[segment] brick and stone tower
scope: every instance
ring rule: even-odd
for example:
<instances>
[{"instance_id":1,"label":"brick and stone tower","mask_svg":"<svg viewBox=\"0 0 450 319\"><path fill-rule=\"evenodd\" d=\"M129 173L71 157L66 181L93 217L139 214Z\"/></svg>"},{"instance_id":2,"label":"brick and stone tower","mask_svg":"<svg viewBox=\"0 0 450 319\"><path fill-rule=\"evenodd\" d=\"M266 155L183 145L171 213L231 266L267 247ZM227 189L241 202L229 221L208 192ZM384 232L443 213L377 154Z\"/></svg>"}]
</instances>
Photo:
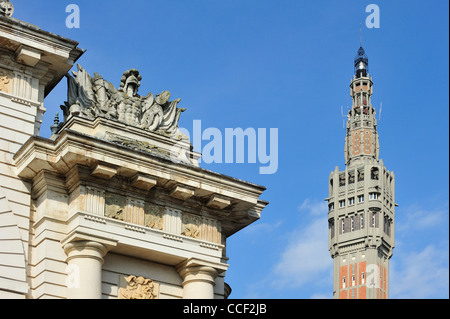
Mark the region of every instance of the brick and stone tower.
<instances>
[{"instance_id":1,"label":"brick and stone tower","mask_svg":"<svg viewBox=\"0 0 450 319\"><path fill-rule=\"evenodd\" d=\"M344 171L339 171L338 167L330 174L329 181L328 215L329 229L329 248L331 256L334 260L334 282L333 297L341 299L381 299L388 298L389 286L389 259L391 258L394 246L395 206L395 180L394 173L387 170L379 156L379 141L378 137L376 113L371 103L371 96L373 92L373 79L369 76L368 59L363 48L360 46L355 61L355 71L350 86L350 94L352 98L352 106L348 113L347 127L345 141L345 159L346 167Z\"/></svg>"}]
</instances>

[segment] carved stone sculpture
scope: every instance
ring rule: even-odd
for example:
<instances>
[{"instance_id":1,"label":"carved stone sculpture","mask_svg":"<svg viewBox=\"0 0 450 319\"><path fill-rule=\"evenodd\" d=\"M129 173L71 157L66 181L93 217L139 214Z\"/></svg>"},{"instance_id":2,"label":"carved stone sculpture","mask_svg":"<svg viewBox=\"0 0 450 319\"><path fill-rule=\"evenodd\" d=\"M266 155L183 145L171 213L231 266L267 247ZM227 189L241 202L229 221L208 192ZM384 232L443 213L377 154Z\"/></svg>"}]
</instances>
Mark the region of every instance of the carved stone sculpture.
<instances>
[{"instance_id":1,"label":"carved stone sculpture","mask_svg":"<svg viewBox=\"0 0 450 319\"><path fill-rule=\"evenodd\" d=\"M144 208L145 212L144 221L145 226L148 227L160 230L163 230L164 220L164 207L155 205L154 204L146 203Z\"/></svg>"},{"instance_id":2,"label":"carved stone sculpture","mask_svg":"<svg viewBox=\"0 0 450 319\"><path fill-rule=\"evenodd\" d=\"M151 279L146 279L143 277L138 277L131 275L125 278L125 282L123 285L122 282L120 286L125 285L119 289L119 299L158 299L158 286L160 285L154 283Z\"/></svg>"},{"instance_id":3,"label":"carved stone sculpture","mask_svg":"<svg viewBox=\"0 0 450 319\"><path fill-rule=\"evenodd\" d=\"M119 89L116 89L113 84L103 79L103 77L95 73L93 78L82 66L78 65L78 72L72 72L73 76L67 74L68 84L68 96L64 106L60 107L63 109L65 120L74 115L92 119L100 117L116 120L125 124L165 135L170 135L177 132L180 115L186 109L178 108L177 106L181 99L177 99L173 101L169 101L171 95L169 91L164 91L155 97L151 92L144 96L137 95L141 83L142 77L137 69L131 69L124 72L121 80Z\"/></svg>"},{"instance_id":4,"label":"carved stone sculpture","mask_svg":"<svg viewBox=\"0 0 450 319\"><path fill-rule=\"evenodd\" d=\"M105 216L111 218L119 220L124 220L124 214L126 202L126 198L123 196L110 193L106 193L105 196Z\"/></svg>"},{"instance_id":5,"label":"carved stone sculpture","mask_svg":"<svg viewBox=\"0 0 450 319\"><path fill-rule=\"evenodd\" d=\"M0 15L2 15L10 17L13 15L14 11L14 7L12 3L8 0L0 0Z\"/></svg>"},{"instance_id":6,"label":"carved stone sculpture","mask_svg":"<svg viewBox=\"0 0 450 319\"><path fill-rule=\"evenodd\" d=\"M201 218L197 216L189 214L183 214L182 219L182 226L181 233L182 235L194 238L198 238L200 237L201 227Z\"/></svg>"},{"instance_id":7,"label":"carved stone sculpture","mask_svg":"<svg viewBox=\"0 0 450 319\"><path fill-rule=\"evenodd\" d=\"M0 91L8 93L11 93L12 89L12 73L4 70L0 70Z\"/></svg>"}]
</instances>

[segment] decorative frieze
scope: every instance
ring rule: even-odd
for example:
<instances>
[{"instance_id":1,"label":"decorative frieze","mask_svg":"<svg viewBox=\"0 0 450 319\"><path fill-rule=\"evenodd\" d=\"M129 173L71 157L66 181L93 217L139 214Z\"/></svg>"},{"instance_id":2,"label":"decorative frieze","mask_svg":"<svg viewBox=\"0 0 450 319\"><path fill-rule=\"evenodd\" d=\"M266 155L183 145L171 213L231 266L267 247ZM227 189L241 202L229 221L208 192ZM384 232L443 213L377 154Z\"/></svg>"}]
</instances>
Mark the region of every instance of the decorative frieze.
<instances>
[{"instance_id":1,"label":"decorative frieze","mask_svg":"<svg viewBox=\"0 0 450 319\"><path fill-rule=\"evenodd\" d=\"M144 226L149 227L154 229L163 230L164 228L164 216L165 214L164 207L148 203L145 203L144 210Z\"/></svg>"},{"instance_id":2,"label":"decorative frieze","mask_svg":"<svg viewBox=\"0 0 450 319\"><path fill-rule=\"evenodd\" d=\"M4 69L0 69L0 91L11 95L11 101L22 104L28 106L34 105L35 107L40 105L37 100L38 80L30 75L26 74L22 72L15 71L11 71Z\"/></svg>"},{"instance_id":3,"label":"decorative frieze","mask_svg":"<svg viewBox=\"0 0 450 319\"><path fill-rule=\"evenodd\" d=\"M150 279L147 279L141 276L138 277L133 275L126 277L124 276L120 277L119 289L118 294L119 299L159 299L159 284Z\"/></svg>"},{"instance_id":4,"label":"decorative frieze","mask_svg":"<svg viewBox=\"0 0 450 319\"><path fill-rule=\"evenodd\" d=\"M218 245L202 242L198 245L201 247L217 251L220 249L220 246Z\"/></svg>"},{"instance_id":5,"label":"decorative frieze","mask_svg":"<svg viewBox=\"0 0 450 319\"><path fill-rule=\"evenodd\" d=\"M129 225L125 225L124 227L127 231L128 230L144 234L146 233L146 229L141 227Z\"/></svg>"},{"instance_id":6,"label":"decorative frieze","mask_svg":"<svg viewBox=\"0 0 450 319\"><path fill-rule=\"evenodd\" d=\"M105 193L105 216L111 218L124 221L124 216L126 201L126 197L117 194L109 193Z\"/></svg>"},{"instance_id":7,"label":"decorative frieze","mask_svg":"<svg viewBox=\"0 0 450 319\"><path fill-rule=\"evenodd\" d=\"M163 238L170 240L176 241L179 242L183 242L183 238L179 236L168 234L163 234Z\"/></svg>"},{"instance_id":8,"label":"decorative frieze","mask_svg":"<svg viewBox=\"0 0 450 319\"><path fill-rule=\"evenodd\" d=\"M166 232L174 234L181 234L181 211L174 209L170 208L166 208L165 210L164 229Z\"/></svg>"},{"instance_id":9,"label":"decorative frieze","mask_svg":"<svg viewBox=\"0 0 450 319\"><path fill-rule=\"evenodd\" d=\"M32 77L21 73L15 72L15 74L13 88L12 94L15 96L26 99L31 100L32 96Z\"/></svg>"},{"instance_id":10,"label":"decorative frieze","mask_svg":"<svg viewBox=\"0 0 450 319\"><path fill-rule=\"evenodd\" d=\"M139 200L131 198L127 198L127 203L125 211L125 216L124 221L139 225L144 225L144 201Z\"/></svg>"},{"instance_id":11,"label":"decorative frieze","mask_svg":"<svg viewBox=\"0 0 450 319\"><path fill-rule=\"evenodd\" d=\"M221 225L220 221L210 218L203 218L202 228L201 233L201 238L206 241L212 242L220 244L221 242Z\"/></svg>"},{"instance_id":12,"label":"decorative frieze","mask_svg":"<svg viewBox=\"0 0 450 319\"><path fill-rule=\"evenodd\" d=\"M181 235L194 238L200 238L202 222L201 217L191 214L183 213L182 216Z\"/></svg>"},{"instance_id":13,"label":"decorative frieze","mask_svg":"<svg viewBox=\"0 0 450 319\"><path fill-rule=\"evenodd\" d=\"M95 212L97 208L98 215L102 215L99 211L98 205L90 203L96 198L104 201L104 216L134 224L158 230L164 231L170 234L186 236L192 238L214 243L221 244L221 223L216 219L183 212L179 210L154 204L112 193L98 194L93 189L89 189L88 194L88 202L91 208L88 212Z\"/></svg>"},{"instance_id":14,"label":"decorative frieze","mask_svg":"<svg viewBox=\"0 0 450 319\"><path fill-rule=\"evenodd\" d=\"M5 70L0 70L0 91L7 93L12 93L12 89L13 79L12 72Z\"/></svg>"},{"instance_id":15,"label":"decorative frieze","mask_svg":"<svg viewBox=\"0 0 450 319\"><path fill-rule=\"evenodd\" d=\"M182 216L181 235L193 238L216 243L221 244L220 222L216 219L203 217L196 215L187 213L183 213Z\"/></svg>"},{"instance_id":16,"label":"decorative frieze","mask_svg":"<svg viewBox=\"0 0 450 319\"><path fill-rule=\"evenodd\" d=\"M105 191L96 189L92 187L86 187L86 212L101 216L105 216Z\"/></svg>"},{"instance_id":17,"label":"decorative frieze","mask_svg":"<svg viewBox=\"0 0 450 319\"><path fill-rule=\"evenodd\" d=\"M88 215L85 215L84 218L86 220L102 224L106 225L107 222L106 221L104 218L100 218Z\"/></svg>"}]
</instances>

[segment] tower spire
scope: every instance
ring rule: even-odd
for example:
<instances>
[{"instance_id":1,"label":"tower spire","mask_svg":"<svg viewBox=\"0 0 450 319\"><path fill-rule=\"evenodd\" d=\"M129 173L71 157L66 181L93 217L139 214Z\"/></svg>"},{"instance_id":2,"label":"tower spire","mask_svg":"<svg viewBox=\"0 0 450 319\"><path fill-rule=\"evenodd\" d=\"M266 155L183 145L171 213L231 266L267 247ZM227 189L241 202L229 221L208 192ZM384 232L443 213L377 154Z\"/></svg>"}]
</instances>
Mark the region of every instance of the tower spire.
<instances>
[{"instance_id":1,"label":"tower spire","mask_svg":"<svg viewBox=\"0 0 450 319\"><path fill-rule=\"evenodd\" d=\"M367 162L374 162L378 161L379 147L375 110L372 106L371 99L373 92L373 83L368 71L368 59L364 49L360 47L354 62L355 74L350 85L350 94L352 98L352 107L348 114L347 131L345 153L346 161L346 165L350 165L354 163Z\"/></svg>"}]
</instances>

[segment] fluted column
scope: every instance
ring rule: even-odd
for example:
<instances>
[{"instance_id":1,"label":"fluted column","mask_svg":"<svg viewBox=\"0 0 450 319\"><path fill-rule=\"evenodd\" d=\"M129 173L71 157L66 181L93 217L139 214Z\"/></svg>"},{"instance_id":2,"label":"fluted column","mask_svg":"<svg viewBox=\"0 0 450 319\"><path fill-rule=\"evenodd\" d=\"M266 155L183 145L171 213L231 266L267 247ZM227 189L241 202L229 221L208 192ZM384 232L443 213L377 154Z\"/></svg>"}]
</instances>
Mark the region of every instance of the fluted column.
<instances>
[{"instance_id":1,"label":"fluted column","mask_svg":"<svg viewBox=\"0 0 450 319\"><path fill-rule=\"evenodd\" d=\"M64 244L64 250L68 257L67 260L68 265L67 294L67 299L101 299L102 266L104 261L103 258L107 252L106 246L100 243L93 241L75 241Z\"/></svg>"}]
</instances>

